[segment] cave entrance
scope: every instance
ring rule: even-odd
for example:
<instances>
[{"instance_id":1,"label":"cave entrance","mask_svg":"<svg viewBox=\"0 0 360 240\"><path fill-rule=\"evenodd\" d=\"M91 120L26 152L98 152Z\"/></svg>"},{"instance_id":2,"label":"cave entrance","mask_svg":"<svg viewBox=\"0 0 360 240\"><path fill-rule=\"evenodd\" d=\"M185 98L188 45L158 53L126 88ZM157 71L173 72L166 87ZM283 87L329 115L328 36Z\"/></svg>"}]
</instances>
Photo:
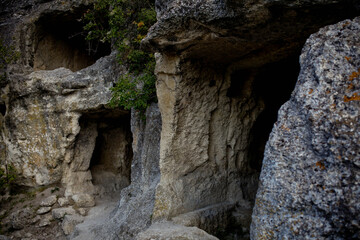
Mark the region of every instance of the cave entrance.
<instances>
[{"instance_id":1,"label":"cave entrance","mask_svg":"<svg viewBox=\"0 0 360 240\"><path fill-rule=\"evenodd\" d=\"M98 42L92 44L88 41L85 40L86 34L83 29L84 23L80 21L85 9L78 8L71 12L54 12L43 15L36 23L36 37L35 50L33 62L33 66L34 70L51 70L62 67L68 68L73 71L77 71L93 64L99 58L110 54L110 44Z\"/></svg>"},{"instance_id":2,"label":"cave entrance","mask_svg":"<svg viewBox=\"0 0 360 240\"><path fill-rule=\"evenodd\" d=\"M111 111L107 110L106 112L88 113L84 114L80 120L80 126L83 132L94 132L86 135L91 138L90 142L93 149L88 168L91 173L92 181L94 188L94 193L99 195L101 198L106 197L118 197L120 190L130 185L131 163L133 155L132 148L132 136L130 126L130 114L125 114L121 111ZM90 153L92 149L84 149Z\"/></svg>"},{"instance_id":3,"label":"cave entrance","mask_svg":"<svg viewBox=\"0 0 360 240\"><path fill-rule=\"evenodd\" d=\"M248 163L250 168L260 173L262 165L262 161L264 156L265 146L274 125L277 119L277 115L280 108L285 102L289 100L296 83L300 70L299 59L300 53L299 55L293 56L278 62L268 64L255 71L253 86L253 96L264 104L264 108L260 114L256 119L252 127L250 132L248 152Z\"/></svg>"},{"instance_id":4,"label":"cave entrance","mask_svg":"<svg viewBox=\"0 0 360 240\"><path fill-rule=\"evenodd\" d=\"M234 138L230 143L234 143L228 148L232 156L231 164L227 171L232 174L228 179L236 184L236 188L231 189L230 194L230 199L237 199L238 205L231 210L232 212L228 219L229 223L223 231L213 233L221 239L248 239L249 235L251 220L251 216L258 187L258 181L261 169L265 146L277 117L278 110L290 97L296 83L299 72L298 56L294 56L274 63L270 63L256 68L237 69L230 74L230 86L227 91L226 96L230 99L231 105L231 112L228 125L233 127L228 128Z\"/></svg>"}]
</instances>

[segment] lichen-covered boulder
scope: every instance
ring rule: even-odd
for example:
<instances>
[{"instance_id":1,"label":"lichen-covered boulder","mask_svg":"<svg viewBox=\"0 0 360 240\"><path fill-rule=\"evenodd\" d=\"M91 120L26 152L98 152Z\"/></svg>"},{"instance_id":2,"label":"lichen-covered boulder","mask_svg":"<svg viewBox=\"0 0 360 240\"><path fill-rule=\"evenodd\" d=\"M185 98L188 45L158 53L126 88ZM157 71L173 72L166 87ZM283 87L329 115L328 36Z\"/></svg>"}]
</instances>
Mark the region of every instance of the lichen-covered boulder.
<instances>
[{"instance_id":1,"label":"lichen-covered boulder","mask_svg":"<svg viewBox=\"0 0 360 240\"><path fill-rule=\"evenodd\" d=\"M360 230L359 206L360 190L360 49L360 17L353 20L346 20L334 25L322 28L318 33L312 35L307 41L300 57L301 70L296 87L290 100L280 108L278 119L267 144L262 169L259 188L253 213L251 233L252 239L358 239Z\"/></svg>"}]
</instances>

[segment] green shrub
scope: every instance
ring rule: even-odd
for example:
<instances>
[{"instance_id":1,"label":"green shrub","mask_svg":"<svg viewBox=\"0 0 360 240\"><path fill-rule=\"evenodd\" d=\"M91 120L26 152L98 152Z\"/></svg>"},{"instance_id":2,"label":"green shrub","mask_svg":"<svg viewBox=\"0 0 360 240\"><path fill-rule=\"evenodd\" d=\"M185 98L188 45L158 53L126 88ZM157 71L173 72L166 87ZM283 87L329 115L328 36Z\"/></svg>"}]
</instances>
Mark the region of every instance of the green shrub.
<instances>
[{"instance_id":1,"label":"green shrub","mask_svg":"<svg viewBox=\"0 0 360 240\"><path fill-rule=\"evenodd\" d=\"M3 194L13 185L16 179L17 175L15 167L12 165L10 164L4 167L6 169L0 168L0 193Z\"/></svg>"},{"instance_id":2,"label":"green shrub","mask_svg":"<svg viewBox=\"0 0 360 240\"><path fill-rule=\"evenodd\" d=\"M149 104L156 100L155 76L154 75L155 60L153 54L143 51L140 47L141 40L146 36L148 30L156 21L156 13L154 9L154 1L146 0L98 0L84 15L83 20L86 24L84 28L87 32L87 39L90 43L95 41L110 42L116 48L118 53L117 57L120 64L124 64L130 73L120 77L115 85L111 90L113 95L109 105L112 107L122 107L126 109L134 109L143 113ZM95 46L97 44L91 43Z\"/></svg>"}]
</instances>

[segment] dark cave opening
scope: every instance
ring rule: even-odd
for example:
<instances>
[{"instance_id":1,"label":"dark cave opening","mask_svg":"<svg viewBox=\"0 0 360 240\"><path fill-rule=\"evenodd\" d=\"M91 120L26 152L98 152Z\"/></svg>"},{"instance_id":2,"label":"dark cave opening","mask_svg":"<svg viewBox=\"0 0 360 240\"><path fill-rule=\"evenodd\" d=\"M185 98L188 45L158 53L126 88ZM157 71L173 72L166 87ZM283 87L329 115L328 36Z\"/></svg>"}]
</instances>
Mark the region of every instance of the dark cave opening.
<instances>
[{"instance_id":1,"label":"dark cave opening","mask_svg":"<svg viewBox=\"0 0 360 240\"><path fill-rule=\"evenodd\" d=\"M300 69L297 55L274 63L270 63L258 68L250 69L242 69L234 71L231 76L231 85L227 92L227 97L235 99L249 101L249 99L256 102L255 108L262 108L261 112L256 118L251 127L248 141L247 154L246 158L249 166L253 171L260 172L266 143L273 126L277 119L277 114L279 109L286 101L290 99L291 94L295 86Z\"/></svg>"},{"instance_id":2,"label":"dark cave opening","mask_svg":"<svg viewBox=\"0 0 360 240\"><path fill-rule=\"evenodd\" d=\"M262 161L264 156L265 146L277 117L278 111L283 104L290 99L291 94L295 86L300 69L298 57L300 54L275 63L271 63L266 65L257 71L254 81L253 90L257 98L261 99L265 105L264 109L257 118L251 130L250 134L248 156L249 164L251 168L259 172L261 171Z\"/></svg>"},{"instance_id":3,"label":"dark cave opening","mask_svg":"<svg viewBox=\"0 0 360 240\"><path fill-rule=\"evenodd\" d=\"M238 117L237 123L243 127L235 128L236 132L232 134L238 135L237 142L240 142L238 146L235 159L240 162L237 167L237 183L241 192L238 205L231 209L227 219L228 223L222 231L212 233L220 239L249 239L249 235L251 219L252 209L254 205L258 186L258 181L261 170L265 147L274 124L276 122L278 111L285 102L289 100L296 83L300 69L298 55L287 58L277 62L269 63L257 68L249 68L236 70L231 75L231 83L226 95L231 99L233 110L233 115ZM243 204L244 200L247 204Z\"/></svg>"},{"instance_id":4,"label":"dark cave opening","mask_svg":"<svg viewBox=\"0 0 360 240\"><path fill-rule=\"evenodd\" d=\"M105 111L107 112L88 113L84 114L80 121L80 127L95 125L92 131L96 131L96 133L90 135L96 139L91 140L95 142L89 166L92 177L92 184L95 186L96 192L100 197L109 196L113 197L119 195L120 190L130 185L131 163L133 155L132 148L132 134L130 128L130 114L122 112L112 111Z\"/></svg>"},{"instance_id":5,"label":"dark cave opening","mask_svg":"<svg viewBox=\"0 0 360 240\"><path fill-rule=\"evenodd\" d=\"M2 116L5 116L6 112L6 105L4 104L0 104L0 112Z\"/></svg>"},{"instance_id":6,"label":"dark cave opening","mask_svg":"<svg viewBox=\"0 0 360 240\"><path fill-rule=\"evenodd\" d=\"M53 12L42 16L36 23L37 30L36 33L36 41L33 65L34 70L52 70L61 67L67 68L73 71L77 71L93 64L98 58L111 54L110 44L98 42L90 42L85 39L86 33L83 29L84 23L80 20L85 10L86 9L77 9L72 12Z\"/></svg>"}]
</instances>

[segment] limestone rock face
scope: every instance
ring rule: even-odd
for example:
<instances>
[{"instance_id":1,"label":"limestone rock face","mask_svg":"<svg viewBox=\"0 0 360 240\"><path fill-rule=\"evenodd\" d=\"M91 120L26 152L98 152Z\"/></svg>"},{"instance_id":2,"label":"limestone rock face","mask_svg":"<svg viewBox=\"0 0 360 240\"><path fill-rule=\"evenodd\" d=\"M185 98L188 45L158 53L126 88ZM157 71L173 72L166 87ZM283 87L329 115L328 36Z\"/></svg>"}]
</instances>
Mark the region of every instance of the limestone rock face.
<instances>
[{"instance_id":1,"label":"limestone rock face","mask_svg":"<svg viewBox=\"0 0 360 240\"><path fill-rule=\"evenodd\" d=\"M150 226L152 219L155 197L155 190L160 178L159 165L159 150L161 126L161 116L157 104L153 103L146 111L146 121L142 120L138 113L132 112L131 123L131 130L133 134L133 158L131 166L131 183L128 187L123 189L120 194L121 198L117 206L112 212L111 216L104 216L106 221L91 222L78 225L75 229L74 233L69 237L72 239L118 239L134 239L137 234Z\"/></svg>"},{"instance_id":2,"label":"limestone rock face","mask_svg":"<svg viewBox=\"0 0 360 240\"><path fill-rule=\"evenodd\" d=\"M358 15L360 10L358 1L269 1L265 0L249 1L159 0L156 4L158 22L152 27L143 44L158 51L156 67L157 81L157 92L162 119L162 127L160 149L160 166L161 178L156 190L153 218L157 222L164 219L188 226L195 226L221 238L246 238L251 220L251 209L254 203L266 140L276 119L279 107L289 99L298 75L298 57L305 40L322 26ZM228 221L234 225L224 223Z\"/></svg>"},{"instance_id":3,"label":"limestone rock face","mask_svg":"<svg viewBox=\"0 0 360 240\"><path fill-rule=\"evenodd\" d=\"M44 185L59 182L61 179L70 186L76 184L80 185L82 181L91 181L91 176L89 170L92 153L95 147L95 140L98 133L96 121L92 125L91 136L87 135L87 143L80 145L87 150L79 150L77 138L86 132L88 128L79 125L80 118L85 112L94 111L100 111L109 100L111 95L109 88L114 80L115 61L113 57L108 57L100 60L90 68L74 73L67 69L61 68L51 71L39 71L26 75L11 75L9 86L6 96L8 108L5 118L5 132L8 154L8 162L12 163L22 174L24 183L29 186ZM120 111L118 115L125 114ZM76 171L80 174L72 174ZM74 191L79 189L72 187ZM88 145L88 141L93 141ZM88 187L87 191L92 191ZM84 131L80 131L82 127Z\"/></svg>"},{"instance_id":4,"label":"limestone rock face","mask_svg":"<svg viewBox=\"0 0 360 240\"><path fill-rule=\"evenodd\" d=\"M172 52L178 54L181 50L181 54L193 58L203 58L222 64L242 60L242 64L251 66L264 64L268 61L278 60L297 51L301 47L308 36L320 27L351 17L355 17L360 9L359 1L337 0L320 0L312 1L304 0L298 1L276 0L261 0L257 1L249 0L240 1L234 0L192 0L188 1L176 0L156 0L158 22L153 26L144 42L159 51Z\"/></svg>"},{"instance_id":5,"label":"limestone rock face","mask_svg":"<svg viewBox=\"0 0 360 240\"><path fill-rule=\"evenodd\" d=\"M352 21L346 20L334 25L323 28L317 33L312 35L307 41L300 57L301 69L297 84L290 100L280 108L278 120L274 127L267 143L253 217L251 235L253 239L359 239L359 215L360 207L358 203L360 184L359 180L360 176L359 166L360 162L360 97L360 18L356 18Z\"/></svg>"}]
</instances>

